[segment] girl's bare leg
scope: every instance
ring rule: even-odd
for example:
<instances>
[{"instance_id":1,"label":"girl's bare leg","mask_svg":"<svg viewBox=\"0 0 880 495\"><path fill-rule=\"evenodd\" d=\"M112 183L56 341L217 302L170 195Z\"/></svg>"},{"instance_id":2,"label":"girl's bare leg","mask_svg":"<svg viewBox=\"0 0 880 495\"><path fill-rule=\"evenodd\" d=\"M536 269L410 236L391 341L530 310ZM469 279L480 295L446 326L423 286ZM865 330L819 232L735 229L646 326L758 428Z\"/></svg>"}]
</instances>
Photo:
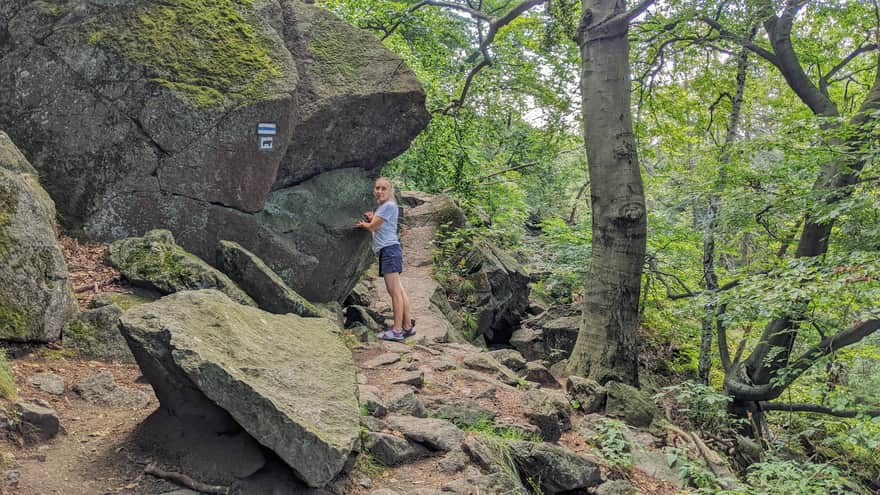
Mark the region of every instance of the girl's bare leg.
<instances>
[{"instance_id":1,"label":"girl's bare leg","mask_svg":"<svg viewBox=\"0 0 880 495\"><path fill-rule=\"evenodd\" d=\"M403 329L404 313L404 308L407 303L405 301L406 296L401 285L399 273L386 273L383 277L385 282L386 288L392 300L392 307L394 322L392 329L399 331Z\"/></svg>"},{"instance_id":2,"label":"girl's bare leg","mask_svg":"<svg viewBox=\"0 0 880 495\"><path fill-rule=\"evenodd\" d=\"M411 324L411 306L410 301L406 292L402 284L402 280L399 276L399 286L403 301L402 322L404 328L410 328Z\"/></svg>"}]
</instances>

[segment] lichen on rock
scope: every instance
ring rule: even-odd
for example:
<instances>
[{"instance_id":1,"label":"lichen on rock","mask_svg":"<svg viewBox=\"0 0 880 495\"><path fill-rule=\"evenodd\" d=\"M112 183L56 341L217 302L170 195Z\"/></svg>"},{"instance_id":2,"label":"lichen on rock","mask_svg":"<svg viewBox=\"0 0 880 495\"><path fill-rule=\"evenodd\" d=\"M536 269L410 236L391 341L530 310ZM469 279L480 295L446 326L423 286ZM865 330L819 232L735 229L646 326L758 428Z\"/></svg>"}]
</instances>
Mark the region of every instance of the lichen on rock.
<instances>
[{"instance_id":1,"label":"lichen on rock","mask_svg":"<svg viewBox=\"0 0 880 495\"><path fill-rule=\"evenodd\" d=\"M229 278L194 255L187 252L175 243L170 231L158 229L148 232L145 236L128 238L112 243L108 251L108 259L113 266L119 269L126 278L134 284L168 294L186 290L216 288L240 304L253 306L257 304Z\"/></svg>"},{"instance_id":2,"label":"lichen on rock","mask_svg":"<svg viewBox=\"0 0 880 495\"><path fill-rule=\"evenodd\" d=\"M89 32L89 43L117 48L127 57L155 72L154 81L187 96L197 107L225 106L229 103L240 104L259 100L268 96L271 83L282 75L281 66L274 60L271 42L254 21L253 0L174 0L167 2L144 2L122 13L95 23L102 26Z\"/></svg>"}]
</instances>

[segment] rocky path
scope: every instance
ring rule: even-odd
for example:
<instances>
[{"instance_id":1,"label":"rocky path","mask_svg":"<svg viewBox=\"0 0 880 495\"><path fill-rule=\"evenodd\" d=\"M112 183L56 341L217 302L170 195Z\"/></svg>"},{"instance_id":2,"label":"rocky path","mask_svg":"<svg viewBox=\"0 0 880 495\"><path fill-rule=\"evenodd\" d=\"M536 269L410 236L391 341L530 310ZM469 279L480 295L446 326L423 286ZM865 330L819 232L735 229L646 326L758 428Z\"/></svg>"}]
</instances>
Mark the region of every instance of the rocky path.
<instances>
[{"instance_id":1,"label":"rocky path","mask_svg":"<svg viewBox=\"0 0 880 495\"><path fill-rule=\"evenodd\" d=\"M675 485L657 478L677 479L675 473L666 466L665 454L653 447L650 435L628 432L641 465L626 476L629 480L612 481L622 474L607 467L589 440L597 434L593 426L604 419L597 414L584 414L571 406L574 395L562 390L565 382L554 377L540 363L527 363L523 356L509 348L490 352L460 341L456 331L433 301L443 294L431 275L433 243L444 206L443 199L419 193L405 193L404 219L401 237L405 261L403 282L411 300L419 334L403 343L377 342L360 344L353 349L362 407L363 450L346 492L356 495L531 494L540 485L541 493L670 494L678 492ZM369 279L371 309L390 319L391 302L381 278ZM590 399L577 397L585 403Z\"/></svg>"},{"instance_id":2,"label":"rocky path","mask_svg":"<svg viewBox=\"0 0 880 495\"><path fill-rule=\"evenodd\" d=\"M431 272L433 244L438 227L438 214L445 203L436 197L416 192L407 192L406 197L412 206L405 204L400 238L404 253L404 270L401 276L402 282L411 302L413 316L417 321L417 335L415 340L422 342L443 342L459 340L455 329L431 300L437 290L440 290L439 284L433 280ZM373 308L385 315L391 315L391 299L381 279L373 281Z\"/></svg>"}]
</instances>

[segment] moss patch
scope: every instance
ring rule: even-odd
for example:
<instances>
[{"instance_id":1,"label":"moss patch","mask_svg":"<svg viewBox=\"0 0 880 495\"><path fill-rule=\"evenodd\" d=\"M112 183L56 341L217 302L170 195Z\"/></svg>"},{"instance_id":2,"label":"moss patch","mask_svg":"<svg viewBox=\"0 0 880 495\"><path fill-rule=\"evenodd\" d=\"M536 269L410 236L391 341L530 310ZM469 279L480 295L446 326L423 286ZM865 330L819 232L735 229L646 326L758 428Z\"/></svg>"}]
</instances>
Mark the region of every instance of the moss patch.
<instances>
[{"instance_id":1,"label":"moss patch","mask_svg":"<svg viewBox=\"0 0 880 495\"><path fill-rule=\"evenodd\" d=\"M316 21L317 28L315 37L309 44L309 49L321 68L318 72L319 77L326 83L340 83L354 78L357 74L359 67L366 63L365 55L367 51L365 47L349 37L344 36L345 31L337 27L329 26Z\"/></svg>"},{"instance_id":2,"label":"moss patch","mask_svg":"<svg viewBox=\"0 0 880 495\"><path fill-rule=\"evenodd\" d=\"M9 305L0 304L0 338L13 339L24 339L30 335L29 328L30 318L28 312L21 308Z\"/></svg>"},{"instance_id":3,"label":"moss patch","mask_svg":"<svg viewBox=\"0 0 880 495\"><path fill-rule=\"evenodd\" d=\"M94 340L96 336L96 330L91 326L80 321L72 321L68 323L63 332L64 336L80 341Z\"/></svg>"},{"instance_id":4,"label":"moss patch","mask_svg":"<svg viewBox=\"0 0 880 495\"><path fill-rule=\"evenodd\" d=\"M282 75L280 65L273 59L271 41L258 29L253 13L252 0L169 0L164 2L151 2L134 8L109 23L113 27L94 30L88 34L88 40L94 44L111 46L120 49L123 55L147 67L156 73L155 81L184 95L199 107L225 106L229 103L240 104L267 98L270 83Z\"/></svg>"},{"instance_id":5,"label":"moss patch","mask_svg":"<svg viewBox=\"0 0 880 495\"><path fill-rule=\"evenodd\" d=\"M18 203L18 192L1 184L0 185L0 259L4 258L9 254L14 244L13 240L8 232L8 228L16 211Z\"/></svg>"}]
</instances>

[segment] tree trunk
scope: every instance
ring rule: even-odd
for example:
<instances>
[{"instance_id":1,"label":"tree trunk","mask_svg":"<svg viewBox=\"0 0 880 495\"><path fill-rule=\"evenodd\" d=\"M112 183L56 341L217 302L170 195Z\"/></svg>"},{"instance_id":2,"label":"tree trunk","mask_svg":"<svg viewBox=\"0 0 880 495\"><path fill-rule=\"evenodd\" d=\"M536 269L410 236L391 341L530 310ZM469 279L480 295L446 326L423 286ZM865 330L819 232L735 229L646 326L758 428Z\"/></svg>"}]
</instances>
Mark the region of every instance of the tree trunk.
<instances>
[{"instance_id":1,"label":"tree trunk","mask_svg":"<svg viewBox=\"0 0 880 495\"><path fill-rule=\"evenodd\" d=\"M712 341L716 326L725 324L717 319L717 306L714 293L719 289L718 278L715 269L715 232L722 203L720 194L714 193L710 196L703 227L703 273L706 285L706 290L709 295L704 307L704 312L701 324L701 333L700 352L698 362L698 375L701 382L708 385L711 366L711 355ZM727 126L725 140L719 153L719 188L723 188L726 177L725 167L730 161L730 148L736 140L739 124L749 61L748 50L744 47L738 56L737 63L736 88L732 101L732 107ZM752 29L750 39L754 36L756 30ZM724 363L726 367L730 363Z\"/></svg>"},{"instance_id":2,"label":"tree trunk","mask_svg":"<svg viewBox=\"0 0 880 495\"><path fill-rule=\"evenodd\" d=\"M584 138L586 144L591 188L592 228L592 251L586 283L580 332L569 361L569 371L604 383L611 380L638 386L638 309L641 279L646 245L646 213L644 195L632 126L630 99L631 92L628 31L629 23L624 14L625 3L617 0L584 0L579 38L582 60L581 85L583 104Z\"/></svg>"},{"instance_id":3,"label":"tree trunk","mask_svg":"<svg viewBox=\"0 0 880 495\"><path fill-rule=\"evenodd\" d=\"M751 382L760 385L767 384L776 372L787 365L797 334L795 321L801 316L796 307L788 315L773 320L765 327L760 343L745 362ZM828 193L825 200L827 204L833 204L851 195L851 189L864 165L864 161L856 160L848 163L834 161L824 164L813 189L818 192L823 191ZM804 227L795 253L795 257L810 257L821 256L827 252L833 221L819 222L808 216L804 222ZM862 126L869 118L869 112L880 106L880 70L878 70L871 90L854 117L849 121L855 127ZM848 144L854 149L858 149L860 139L857 132ZM836 145L845 144L839 140L830 144ZM773 358L767 359L772 352Z\"/></svg>"}]
</instances>

